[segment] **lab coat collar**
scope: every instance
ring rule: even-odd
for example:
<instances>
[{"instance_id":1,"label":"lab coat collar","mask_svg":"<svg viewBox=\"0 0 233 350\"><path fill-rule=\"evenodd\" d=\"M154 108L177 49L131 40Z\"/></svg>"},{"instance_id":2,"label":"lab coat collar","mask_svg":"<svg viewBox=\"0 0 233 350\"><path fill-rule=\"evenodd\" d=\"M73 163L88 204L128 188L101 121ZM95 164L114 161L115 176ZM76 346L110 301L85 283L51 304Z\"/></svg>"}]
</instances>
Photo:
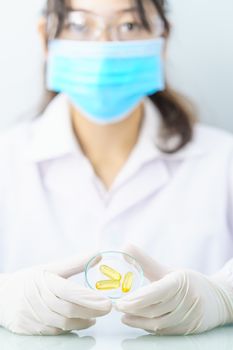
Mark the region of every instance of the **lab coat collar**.
<instances>
[{"instance_id":1,"label":"lab coat collar","mask_svg":"<svg viewBox=\"0 0 233 350\"><path fill-rule=\"evenodd\" d=\"M30 161L41 162L54 159L59 158L67 154L72 154L81 155L81 149L77 141L74 133L70 116L68 97L64 94L59 94L52 100L42 115L33 121L32 132L32 143L28 155Z\"/></svg>"},{"instance_id":2,"label":"lab coat collar","mask_svg":"<svg viewBox=\"0 0 233 350\"><path fill-rule=\"evenodd\" d=\"M68 97L64 94L58 94L51 102L42 115L33 121L33 128L32 143L28 155L30 160L38 162L59 158L67 154L74 154L79 157L85 158L74 133L70 116L69 102ZM166 154L160 150L156 143L161 118L158 111L148 96L144 101L144 117L142 126L138 141L133 150L130 156L128 165L131 169L137 167L141 164L156 158L173 160L182 159L199 155L203 153L203 149L200 148L195 141L195 132L194 135L194 141L189 143L181 150L173 154Z\"/></svg>"}]
</instances>

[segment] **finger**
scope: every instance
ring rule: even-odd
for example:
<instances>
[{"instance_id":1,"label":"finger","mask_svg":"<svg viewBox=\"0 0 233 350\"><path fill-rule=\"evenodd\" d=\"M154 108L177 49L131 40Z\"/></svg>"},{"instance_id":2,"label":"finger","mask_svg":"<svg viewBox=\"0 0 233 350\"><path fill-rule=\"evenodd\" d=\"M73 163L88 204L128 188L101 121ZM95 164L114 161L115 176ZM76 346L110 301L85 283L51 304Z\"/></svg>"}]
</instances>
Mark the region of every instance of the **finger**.
<instances>
[{"instance_id":1,"label":"finger","mask_svg":"<svg viewBox=\"0 0 233 350\"><path fill-rule=\"evenodd\" d=\"M150 281L156 281L162 278L168 273L172 271L172 270L156 261L142 250L136 246L128 243L129 244L126 245L122 248L123 252L124 252L132 256L139 264L142 268L145 275Z\"/></svg>"},{"instance_id":2,"label":"finger","mask_svg":"<svg viewBox=\"0 0 233 350\"><path fill-rule=\"evenodd\" d=\"M201 318L200 312L198 311L199 305L197 299L195 302L190 305L186 305L182 308L180 312L172 312L167 315L161 317L153 318L143 317L132 315L127 314L122 317L122 322L128 325L136 328L140 328L150 330L157 334L164 335L183 334L187 334L194 333L197 327L197 324ZM193 315L200 315L200 317L195 316L196 317L190 317L193 311Z\"/></svg>"},{"instance_id":3,"label":"finger","mask_svg":"<svg viewBox=\"0 0 233 350\"><path fill-rule=\"evenodd\" d=\"M43 325L64 330L68 330L81 329L86 328L86 326L92 325L94 321L92 320L83 320L71 318L66 318L57 313L50 310L48 306L41 297L40 291L40 287L37 285L37 281L33 279L29 280L27 279L25 282L25 301L27 305L31 310L31 314L35 315L35 319Z\"/></svg>"},{"instance_id":4,"label":"finger","mask_svg":"<svg viewBox=\"0 0 233 350\"><path fill-rule=\"evenodd\" d=\"M42 331L44 333L42 334L53 335L58 335L64 332L64 331L59 328L47 326L47 325L41 323L40 319L35 319L33 316L34 310L32 313L31 305L28 305L27 301L25 300L29 308L27 311L18 315L15 321L10 324L8 328L12 332L16 334L27 335L40 335Z\"/></svg>"},{"instance_id":5,"label":"finger","mask_svg":"<svg viewBox=\"0 0 233 350\"><path fill-rule=\"evenodd\" d=\"M106 310L99 310L91 309L72 303L74 302L69 302L58 297L53 293L51 291L48 287L46 283L45 284L43 280L41 282L41 286L40 293L42 298L46 303L48 305L49 309L67 318L89 319L102 316L106 314Z\"/></svg>"},{"instance_id":6,"label":"finger","mask_svg":"<svg viewBox=\"0 0 233 350\"><path fill-rule=\"evenodd\" d=\"M136 328L138 328L154 332L157 328L154 319L150 319L141 317L138 317L130 315L123 315L122 319L121 319L124 324L131 327Z\"/></svg>"},{"instance_id":7,"label":"finger","mask_svg":"<svg viewBox=\"0 0 233 350\"><path fill-rule=\"evenodd\" d=\"M169 314L162 317L157 318L156 321L158 324L160 329L169 328L179 329L183 329L184 325L186 325L186 330L189 329L190 325L192 324L194 320L200 319L202 317L201 310L201 306L198 298L191 301L184 298L184 299L178 307L174 311Z\"/></svg>"},{"instance_id":8,"label":"finger","mask_svg":"<svg viewBox=\"0 0 233 350\"><path fill-rule=\"evenodd\" d=\"M125 312L130 313L137 309L145 308L154 304L160 303L175 296L179 289L181 281L173 274L169 274L159 281L153 283L147 286L145 286L132 293L128 296L121 299L116 302L115 306L117 310Z\"/></svg>"},{"instance_id":9,"label":"finger","mask_svg":"<svg viewBox=\"0 0 233 350\"><path fill-rule=\"evenodd\" d=\"M175 326L173 327L167 327L162 329L158 329L156 332L156 335L166 336L175 335L185 335L186 333L186 331L183 327L183 331L182 328Z\"/></svg>"},{"instance_id":10,"label":"finger","mask_svg":"<svg viewBox=\"0 0 233 350\"><path fill-rule=\"evenodd\" d=\"M73 281L67 280L60 277L49 272L45 271L44 276L46 283L51 292L59 298L91 310L102 311L104 315L111 311L112 305L110 300L104 297L97 292L93 290L93 291L75 284Z\"/></svg>"},{"instance_id":11,"label":"finger","mask_svg":"<svg viewBox=\"0 0 233 350\"><path fill-rule=\"evenodd\" d=\"M57 335L61 334L68 333L73 330L80 330L87 329L95 325L96 321L94 320L85 320L75 319L71 324L68 320L67 324L64 325L64 328L56 328L45 326L40 330L39 334L46 334Z\"/></svg>"},{"instance_id":12,"label":"finger","mask_svg":"<svg viewBox=\"0 0 233 350\"><path fill-rule=\"evenodd\" d=\"M65 327L62 329L67 330L81 330L89 328L96 324L96 320L94 319L79 319L75 318L77 319L66 319ZM72 320L72 322L69 321Z\"/></svg>"},{"instance_id":13,"label":"finger","mask_svg":"<svg viewBox=\"0 0 233 350\"><path fill-rule=\"evenodd\" d=\"M174 301L171 299L169 302L165 303L160 303L143 308L139 309L136 309L131 312L128 312L127 310L127 314L140 317L153 318L160 317L164 316L168 314L174 310Z\"/></svg>"},{"instance_id":14,"label":"finger","mask_svg":"<svg viewBox=\"0 0 233 350\"><path fill-rule=\"evenodd\" d=\"M65 331L59 328L49 327L50 326L45 326L41 328L40 329L40 330L35 333L32 334L39 335L57 335L69 333L71 331Z\"/></svg>"},{"instance_id":15,"label":"finger","mask_svg":"<svg viewBox=\"0 0 233 350\"><path fill-rule=\"evenodd\" d=\"M68 333L71 331L65 331L61 329L47 326L44 326L42 327L35 333L32 334L35 335L54 335L54 336Z\"/></svg>"},{"instance_id":16,"label":"finger","mask_svg":"<svg viewBox=\"0 0 233 350\"><path fill-rule=\"evenodd\" d=\"M202 323L202 318L196 318L196 317L192 319L191 322L187 323L182 322L173 326L167 326L157 329L156 334L161 335L186 335L200 333L200 327Z\"/></svg>"},{"instance_id":17,"label":"finger","mask_svg":"<svg viewBox=\"0 0 233 350\"><path fill-rule=\"evenodd\" d=\"M58 335L66 333L68 333L71 331L65 331L61 329L53 327L45 326L47 325L42 325L39 323L32 323L26 327L21 325L11 325L9 328L9 330L13 333L21 335Z\"/></svg>"},{"instance_id":18,"label":"finger","mask_svg":"<svg viewBox=\"0 0 233 350\"><path fill-rule=\"evenodd\" d=\"M60 276L60 277L67 278L84 271L86 265L90 260L92 258L98 253L96 252L88 252L82 255L70 257L61 261L53 262L43 266L46 270L51 272ZM94 266L101 259L102 258L97 256L93 261Z\"/></svg>"},{"instance_id":19,"label":"finger","mask_svg":"<svg viewBox=\"0 0 233 350\"><path fill-rule=\"evenodd\" d=\"M181 305L182 301L184 297L185 293L183 292L178 291L175 295L170 298L162 300L164 301L162 302L152 304L146 307L133 309L132 312L127 311L127 314L128 313L135 316L151 318L162 317L172 312L176 309L177 305Z\"/></svg>"},{"instance_id":20,"label":"finger","mask_svg":"<svg viewBox=\"0 0 233 350\"><path fill-rule=\"evenodd\" d=\"M137 310L131 313L127 313L127 316L128 315L140 318L146 318L151 319L156 321L160 328L177 325L185 316L187 308L183 309L180 313L179 311L179 317L177 313L172 299L169 302L156 305L152 305L149 307Z\"/></svg>"}]
</instances>

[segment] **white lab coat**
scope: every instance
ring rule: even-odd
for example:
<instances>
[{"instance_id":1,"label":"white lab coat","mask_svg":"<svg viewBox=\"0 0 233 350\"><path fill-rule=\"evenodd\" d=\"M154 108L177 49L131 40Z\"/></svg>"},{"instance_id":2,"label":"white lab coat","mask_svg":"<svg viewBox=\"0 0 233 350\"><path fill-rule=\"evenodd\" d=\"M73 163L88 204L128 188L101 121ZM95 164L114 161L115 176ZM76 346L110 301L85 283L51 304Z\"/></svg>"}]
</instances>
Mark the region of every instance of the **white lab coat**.
<instances>
[{"instance_id":1,"label":"white lab coat","mask_svg":"<svg viewBox=\"0 0 233 350\"><path fill-rule=\"evenodd\" d=\"M85 250L108 249L120 249L125 242L130 241L139 246L161 262L174 267L192 268L208 274L218 270L233 256L233 214L232 210L233 190L233 137L226 132L209 127L197 124L194 131L194 139L182 150L173 155L167 155L160 152L156 146L156 140L159 121L158 112L150 100L145 98L145 117L138 142L126 163L118 175L111 189L108 193L95 174L89 160L83 155L73 133L69 114L67 97L61 93L50 104L43 115L33 121L25 122L1 134L0 145L0 272L9 272L33 265L48 262L80 253Z\"/></svg>"}]
</instances>

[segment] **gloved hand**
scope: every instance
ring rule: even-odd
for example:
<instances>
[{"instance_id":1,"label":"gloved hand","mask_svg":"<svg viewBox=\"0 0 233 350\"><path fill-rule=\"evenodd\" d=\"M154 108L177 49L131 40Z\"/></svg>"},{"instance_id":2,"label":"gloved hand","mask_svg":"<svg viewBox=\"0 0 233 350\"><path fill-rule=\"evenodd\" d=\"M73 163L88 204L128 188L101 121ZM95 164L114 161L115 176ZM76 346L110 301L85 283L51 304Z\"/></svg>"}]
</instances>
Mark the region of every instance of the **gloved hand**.
<instances>
[{"instance_id":1,"label":"gloved hand","mask_svg":"<svg viewBox=\"0 0 233 350\"><path fill-rule=\"evenodd\" d=\"M57 335L63 333L67 333L72 330L79 330L90 327L95 324L95 317L103 316L111 311L111 302L96 292L81 286L66 278L83 271L86 262L90 256L81 258L75 257L46 265L41 265L18 271L14 273L0 275L0 325L15 333L29 335Z\"/></svg>"},{"instance_id":2,"label":"gloved hand","mask_svg":"<svg viewBox=\"0 0 233 350\"><path fill-rule=\"evenodd\" d=\"M170 335L200 333L218 326L233 322L233 288L223 274L219 273L208 277L198 272L190 270L172 270L160 264L137 248L129 245L124 251L134 257L141 265L147 278L152 282L127 296L116 302L115 308L125 313L121 321L129 326L143 329L153 334L166 335Z\"/></svg>"}]
</instances>

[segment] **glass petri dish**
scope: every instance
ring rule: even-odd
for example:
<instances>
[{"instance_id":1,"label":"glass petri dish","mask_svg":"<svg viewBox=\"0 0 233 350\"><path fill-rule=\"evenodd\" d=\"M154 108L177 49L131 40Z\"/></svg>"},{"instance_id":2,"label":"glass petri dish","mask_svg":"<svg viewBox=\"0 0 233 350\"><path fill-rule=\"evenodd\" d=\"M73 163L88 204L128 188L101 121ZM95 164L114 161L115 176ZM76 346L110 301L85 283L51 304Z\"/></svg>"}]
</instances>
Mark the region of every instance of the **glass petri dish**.
<instances>
[{"instance_id":1,"label":"glass petri dish","mask_svg":"<svg viewBox=\"0 0 233 350\"><path fill-rule=\"evenodd\" d=\"M97 291L107 297L113 300L115 299L119 299L133 292L139 288L143 285L144 275L142 268L135 258L128 254L121 251L102 251L96 255L91 258L86 265L84 270L85 276L85 285L90 288ZM120 282L120 286L116 289L101 290L96 288L96 283L99 281L108 280L112 279L103 274L99 268L103 265L107 266L120 273L122 277ZM124 277L128 272L133 272L133 277L131 289L127 292L123 292L122 284Z\"/></svg>"}]
</instances>

